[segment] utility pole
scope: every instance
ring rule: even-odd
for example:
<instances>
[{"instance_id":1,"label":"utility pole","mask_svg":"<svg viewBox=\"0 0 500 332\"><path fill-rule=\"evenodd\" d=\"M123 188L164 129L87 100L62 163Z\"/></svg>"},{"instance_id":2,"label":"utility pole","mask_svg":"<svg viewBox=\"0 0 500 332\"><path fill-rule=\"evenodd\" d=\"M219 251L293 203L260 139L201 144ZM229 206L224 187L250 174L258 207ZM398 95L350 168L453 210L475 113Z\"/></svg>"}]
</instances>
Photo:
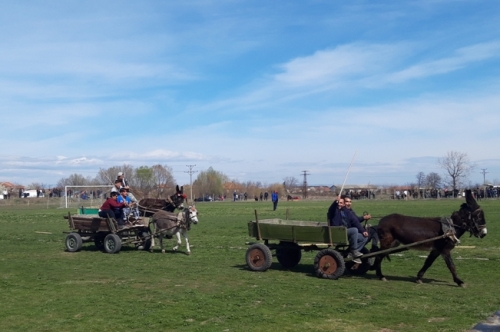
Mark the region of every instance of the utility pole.
<instances>
[{"instance_id":1,"label":"utility pole","mask_svg":"<svg viewBox=\"0 0 500 332\"><path fill-rule=\"evenodd\" d=\"M192 175L198 171L193 171L193 167L197 166L195 165L186 165L186 167L189 167L189 171L185 171L185 173L188 173L190 177L190 198L191 202L193 202L192 187Z\"/></svg>"},{"instance_id":2,"label":"utility pole","mask_svg":"<svg viewBox=\"0 0 500 332\"><path fill-rule=\"evenodd\" d=\"M311 175L305 170L303 171L302 171L304 179L303 182L303 199L307 198L307 175Z\"/></svg>"},{"instance_id":3,"label":"utility pole","mask_svg":"<svg viewBox=\"0 0 500 332\"><path fill-rule=\"evenodd\" d=\"M482 169L482 172L481 172L483 175L483 185L486 185L485 179L485 175L490 172L486 172L487 169Z\"/></svg>"}]
</instances>

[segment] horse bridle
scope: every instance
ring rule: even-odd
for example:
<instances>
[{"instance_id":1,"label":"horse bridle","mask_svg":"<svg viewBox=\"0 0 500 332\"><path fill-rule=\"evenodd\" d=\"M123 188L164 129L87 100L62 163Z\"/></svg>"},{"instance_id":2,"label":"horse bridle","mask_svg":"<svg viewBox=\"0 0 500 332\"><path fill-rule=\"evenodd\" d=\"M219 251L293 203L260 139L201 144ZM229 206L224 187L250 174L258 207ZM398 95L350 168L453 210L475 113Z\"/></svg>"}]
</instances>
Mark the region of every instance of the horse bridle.
<instances>
[{"instance_id":1,"label":"horse bridle","mask_svg":"<svg viewBox=\"0 0 500 332\"><path fill-rule=\"evenodd\" d=\"M485 227L486 226L478 225L477 218L473 218L472 216L477 212L483 210L480 208L475 209L477 210L472 211L463 211L465 209L460 209L464 212L466 212L468 215L463 218L460 219L464 221L466 226L465 226L453 224L452 223L453 227L461 228L470 233L470 236L475 235L473 236L478 236Z\"/></svg>"},{"instance_id":2,"label":"horse bridle","mask_svg":"<svg viewBox=\"0 0 500 332\"><path fill-rule=\"evenodd\" d=\"M183 219L185 220L184 224L186 229L189 230L192 223L192 220L190 216L191 208L189 207L187 208L185 208L183 212L184 213L184 217ZM181 227L183 226L181 222Z\"/></svg>"},{"instance_id":3,"label":"horse bridle","mask_svg":"<svg viewBox=\"0 0 500 332\"><path fill-rule=\"evenodd\" d=\"M472 236L474 232L474 235L477 237L486 226L484 225L479 225L477 220L480 218L473 218L472 216L475 214L479 214L482 210L481 208L477 208L477 209L471 212L469 212L468 219L471 223L472 225L469 225L470 223L467 223L469 228L470 229L468 229Z\"/></svg>"}]
</instances>

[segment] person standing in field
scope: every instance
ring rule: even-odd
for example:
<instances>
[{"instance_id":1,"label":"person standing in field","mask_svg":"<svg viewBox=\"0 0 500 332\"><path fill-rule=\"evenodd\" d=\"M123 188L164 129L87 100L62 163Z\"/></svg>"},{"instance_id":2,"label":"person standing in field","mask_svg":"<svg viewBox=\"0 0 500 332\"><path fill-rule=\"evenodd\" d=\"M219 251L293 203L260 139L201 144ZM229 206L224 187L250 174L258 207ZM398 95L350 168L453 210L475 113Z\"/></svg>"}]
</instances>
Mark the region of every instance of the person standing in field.
<instances>
[{"instance_id":1,"label":"person standing in field","mask_svg":"<svg viewBox=\"0 0 500 332\"><path fill-rule=\"evenodd\" d=\"M278 193L277 191L273 191L271 196L272 196L273 208L274 212L276 210L278 203Z\"/></svg>"}]
</instances>

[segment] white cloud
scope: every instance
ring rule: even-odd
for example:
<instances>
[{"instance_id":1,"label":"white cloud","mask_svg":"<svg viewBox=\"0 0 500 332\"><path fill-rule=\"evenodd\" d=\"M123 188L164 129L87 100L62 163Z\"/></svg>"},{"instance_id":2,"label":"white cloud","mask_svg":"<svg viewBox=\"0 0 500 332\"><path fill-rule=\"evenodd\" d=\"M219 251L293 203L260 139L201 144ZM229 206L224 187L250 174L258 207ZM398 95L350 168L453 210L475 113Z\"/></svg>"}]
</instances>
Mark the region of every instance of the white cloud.
<instances>
[{"instance_id":1,"label":"white cloud","mask_svg":"<svg viewBox=\"0 0 500 332\"><path fill-rule=\"evenodd\" d=\"M496 41L492 41L492 42L477 44L457 49L452 56L436 60L421 63L410 67L390 75L387 80L387 81L395 83L403 82L411 79L415 79L452 72L463 68L471 64L500 56L500 42Z\"/></svg>"}]
</instances>

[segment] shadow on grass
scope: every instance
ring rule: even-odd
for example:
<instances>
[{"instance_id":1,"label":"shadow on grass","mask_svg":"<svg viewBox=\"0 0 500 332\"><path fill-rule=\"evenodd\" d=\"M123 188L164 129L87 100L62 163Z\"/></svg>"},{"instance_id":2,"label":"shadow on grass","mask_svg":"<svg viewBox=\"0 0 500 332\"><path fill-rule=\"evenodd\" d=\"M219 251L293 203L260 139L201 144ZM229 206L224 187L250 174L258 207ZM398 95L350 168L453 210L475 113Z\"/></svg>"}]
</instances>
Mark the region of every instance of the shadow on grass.
<instances>
[{"instance_id":1,"label":"shadow on grass","mask_svg":"<svg viewBox=\"0 0 500 332\"><path fill-rule=\"evenodd\" d=\"M294 273L300 273L305 275L308 277L318 278L314 271L312 264L297 264L294 268L290 269L285 268L278 263L273 262L271 265L270 270L287 271ZM357 274L352 274L347 270L341 278L354 278L362 280L374 280L380 282L374 271L371 271L361 275ZM417 285L415 276L398 276L386 275L387 282L407 282L412 283ZM456 283L446 281L429 278L422 278L423 285L428 284L440 285L441 286L457 287ZM232 267L242 270L251 271L246 264L239 264Z\"/></svg>"},{"instance_id":2,"label":"shadow on grass","mask_svg":"<svg viewBox=\"0 0 500 332\"><path fill-rule=\"evenodd\" d=\"M162 254L161 249L156 249L152 252L149 250L138 249L131 245L125 245L127 246L122 246L119 252L144 252L158 254ZM102 249L97 248L95 245L89 245L85 246L85 244L80 250L80 252L101 252L105 254L107 253ZM166 249L165 255L166 254L181 254L188 255L186 252L178 250L176 251ZM66 250L65 250L65 252L70 252Z\"/></svg>"}]
</instances>

